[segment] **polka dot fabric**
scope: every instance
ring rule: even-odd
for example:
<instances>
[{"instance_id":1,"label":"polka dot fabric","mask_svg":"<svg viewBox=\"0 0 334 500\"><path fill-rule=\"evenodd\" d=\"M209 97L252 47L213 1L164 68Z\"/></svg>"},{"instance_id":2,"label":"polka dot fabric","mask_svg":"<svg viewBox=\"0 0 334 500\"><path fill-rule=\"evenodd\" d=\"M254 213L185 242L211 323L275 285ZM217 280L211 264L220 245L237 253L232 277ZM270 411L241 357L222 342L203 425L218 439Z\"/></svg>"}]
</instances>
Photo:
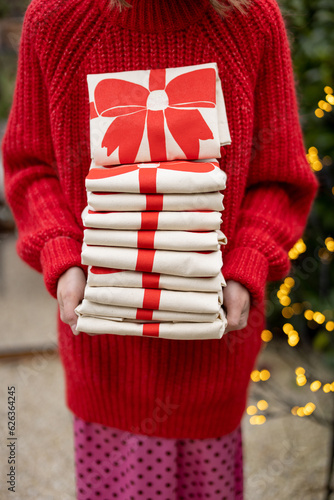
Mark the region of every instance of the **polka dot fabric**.
<instances>
[{"instance_id":1,"label":"polka dot fabric","mask_svg":"<svg viewBox=\"0 0 334 500\"><path fill-rule=\"evenodd\" d=\"M127 500L181 500L198 499L243 500L242 444L240 427L233 432L222 437L203 439L173 439L142 435L83 421L74 415L74 434L77 500L110 500L114 499Z\"/></svg>"}]
</instances>

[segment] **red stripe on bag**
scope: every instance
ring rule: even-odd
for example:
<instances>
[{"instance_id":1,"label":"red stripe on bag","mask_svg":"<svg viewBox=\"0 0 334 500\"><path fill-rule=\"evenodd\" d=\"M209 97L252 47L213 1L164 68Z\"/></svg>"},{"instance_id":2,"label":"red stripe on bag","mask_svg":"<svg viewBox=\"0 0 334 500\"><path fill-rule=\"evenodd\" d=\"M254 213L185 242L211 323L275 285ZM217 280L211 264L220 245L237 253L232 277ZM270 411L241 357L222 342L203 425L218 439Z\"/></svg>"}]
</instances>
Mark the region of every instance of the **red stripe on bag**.
<instances>
[{"instance_id":1,"label":"red stripe on bag","mask_svg":"<svg viewBox=\"0 0 334 500\"><path fill-rule=\"evenodd\" d=\"M156 273L143 273L142 278L142 286L144 289L151 288L159 288L159 286L160 274Z\"/></svg>"},{"instance_id":2,"label":"red stripe on bag","mask_svg":"<svg viewBox=\"0 0 334 500\"><path fill-rule=\"evenodd\" d=\"M165 88L166 84L166 70L164 67L163 69L159 68L158 69L154 69L150 71L149 78L149 88L150 92L154 91L155 90L160 90Z\"/></svg>"},{"instance_id":3,"label":"red stripe on bag","mask_svg":"<svg viewBox=\"0 0 334 500\"><path fill-rule=\"evenodd\" d=\"M136 266L135 270L138 271L147 272L151 272L153 268L154 259L156 250L146 249L138 249L138 252Z\"/></svg>"},{"instance_id":4,"label":"red stripe on bag","mask_svg":"<svg viewBox=\"0 0 334 500\"><path fill-rule=\"evenodd\" d=\"M118 270L109 268L102 267L92 266L90 270L92 274L110 274L122 272L122 270Z\"/></svg>"},{"instance_id":5,"label":"red stripe on bag","mask_svg":"<svg viewBox=\"0 0 334 500\"><path fill-rule=\"evenodd\" d=\"M144 292L143 304L142 308L145 309L151 309L158 310L159 308L161 294L161 290L157 289L145 289Z\"/></svg>"},{"instance_id":6,"label":"red stripe on bag","mask_svg":"<svg viewBox=\"0 0 334 500\"><path fill-rule=\"evenodd\" d=\"M150 151L151 161L167 161L166 145L165 128L165 118L164 111L160 110L153 110L147 109L147 134L149 143Z\"/></svg>"},{"instance_id":7,"label":"red stripe on bag","mask_svg":"<svg viewBox=\"0 0 334 500\"><path fill-rule=\"evenodd\" d=\"M159 337L159 328L160 324L158 323L146 323L144 324L143 325L143 336Z\"/></svg>"},{"instance_id":8,"label":"red stripe on bag","mask_svg":"<svg viewBox=\"0 0 334 500\"><path fill-rule=\"evenodd\" d=\"M151 211L162 211L163 209L163 195L161 194L147 194L146 197L146 210Z\"/></svg>"},{"instance_id":9,"label":"red stripe on bag","mask_svg":"<svg viewBox=\"0 0 334 500\"><path fill-rule=\"evenodd\" d=\"M153 310L137 309L136 318L138 320L152 320L153 318Z\"/></svg>"},{"instance_id":10,"label":"red stripe on bag","mask_svg":"<svg viewBox=\"0 0 334 500\"><path fill-rule=\"evenodd\" d=\"M137 248L145 248L154 249L154 243L155 235L156 231L138 231L137 234Z\"/></svg>"},{"instance_id":11,"label":"red stripe on bag","mask_svg":"<svg viewBox=\"0 0 334 500\"><path fill-rule=\"evenodd\" d=\"M139 167L139 189L140 193L156 193L156 184L157 168L155 167Z\"/></svg>"},{"instance_id":12,"label":"red stripe on bag","mask_svg":"<svg viewBox=\"0 0 334 500\"><path fill-rule=\"evenodd\" d=\"M141 212L141 225L140 229L149 230L155 230L158 228L158 224L159 212Z\"/></svg>"}]
</instances>

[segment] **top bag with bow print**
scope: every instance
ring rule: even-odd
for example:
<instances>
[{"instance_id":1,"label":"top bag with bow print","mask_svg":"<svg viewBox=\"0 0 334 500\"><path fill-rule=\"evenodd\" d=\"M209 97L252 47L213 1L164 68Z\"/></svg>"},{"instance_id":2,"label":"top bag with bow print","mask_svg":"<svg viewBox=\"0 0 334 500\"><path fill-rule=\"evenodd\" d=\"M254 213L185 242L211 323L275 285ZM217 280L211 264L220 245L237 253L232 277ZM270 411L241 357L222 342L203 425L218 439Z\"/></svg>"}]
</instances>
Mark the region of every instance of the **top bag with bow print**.
<instances>
[{"instance_id":1,"label":"top bag with bow print","mask_svg":"<svg viewBox=\"0 0 334 500\"><path fill-rule=\"evenodd\" d=\"M231 143L223 95L216 62L205 64L173 68L134 71L115 73L93 74L87 76L90 106L90 128L91 156L96 165L113 165L143 162L168 161L179 159L190 160L213 158L221 158L220 147Z\"/></svg>"}]
</instances>

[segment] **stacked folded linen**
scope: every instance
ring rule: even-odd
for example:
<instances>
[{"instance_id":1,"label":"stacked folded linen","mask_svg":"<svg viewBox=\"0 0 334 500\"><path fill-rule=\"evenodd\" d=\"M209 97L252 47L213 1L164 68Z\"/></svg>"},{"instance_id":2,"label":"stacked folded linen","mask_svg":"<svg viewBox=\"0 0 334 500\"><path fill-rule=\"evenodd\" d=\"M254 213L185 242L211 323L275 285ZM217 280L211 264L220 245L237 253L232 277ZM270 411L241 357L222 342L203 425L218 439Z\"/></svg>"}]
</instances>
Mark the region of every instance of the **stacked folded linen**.
<instances>
[{"instance_id":1,"label":"stacked folded linen","mask_svg":"<svg viewBox=\"0 0 334 500\"><path fill-rule=\"evenodd\" d=\"M215 192L215 197L219 196L219 191L225 189L226 185L226 173L220 169L217 159L209 159L204 161L179 161L148 163L131 164L115 166L111 168L110 166L97 166L94 160L92 160L89 172L86 178L85 184L88 192L92 191L101 192L156 194L164 195L168 193L171 194L179 194L183 197L187 194L194 196L197 194L208 196L209 193ZM146 209L151 210L155 210L151 207ZM158 210L163 210L159 206Z\"/></svg>"},{"instance_id":2,"label":"stacked folded linen","mask_svg":"<svg viewBox=\"0 0 334 500\"><path fill-rule=\"evenodd\" d=\"M226 284L222 274L222 257L220 246L228 241L221 230L223 203L223 191L226 186L226 174L222 171L216 158L220 157L220 146L231 142L228 129L223 96L216 63L170 69L127 72L99 75L88 75L91 116L91 167L86 179L87 199L88 203L82 215L85 228L81 262L89 266L87 283L83 302L75 309L78 316L77 330L93 334L136 335L175 339L200 339L221 338L227 324L222 306L223 298L222 289Z\"/></svg>"},{"instance_id":3,"label":"stacked folded linen","mask_svg":"<svg viewBox=\"0 0 334 500\"><path fill-rule=\"evenodd\" d=\"M226 319L221 308L220 316L212 322L181 322L159 322L137 323L129 321L115 321L111 319L105 319L97 317L79 316L77 324L78 331L86 332L93 335L100 334L111 334L124 335L145 336L178 340L185 339L191 340L212 339L220 339L225 331L226 325Z\"/></svg>"},{"instance_id":4,"label":"stacked folded linen","mask_svg":"<svg viewBox=\"0 0 334 500\"><path fill-rule=\"evenodd\" d=\"M92 287L97 286L131 287L148 288L172 290L189 291L220 292L222 287L227 285L221 272L212 277L187 277L164 274L149 272L130 271L96 266L89 266L87 284Z\"/></svg>"},{"instance_id":5,"label":"stacked folded linen","mask_svg":"<svg viewBox=\"0 0 334 500\"><path fill-rule=\"evenodd\" d=\"M115 321L123 321L125 318L127 321L146 322L150 321L163 322L208 322L215 321L218 317L220 313L203 313L161 310L118 306L106 304L98 303L84 299L82 303L78 308L81 316L96 317L103 319L111 319Z\"/></svg>"},{"instance_id":6,"label":"stacked folded linen","mask_svg":"<svg viewBox=\"0 0 334 500\"><path fill-rule=\"evenodd\" d=\"M178 212L167 212L163 211L159 212L148 211L140 212L98 212L87 210L83 215L83 219L85 227L111 229L134 230L174 230L195 231L216 230L220 228L222 220L220 212L210 211Z\"/></svg>"},{"instance_id":7,"label":"stacked folded linen","mask_svg":"<svg viewBox=\"0 0 334 500\"><path fill-rule=\"evenodd\" d=\"M87 245L84 243L82 247L82 263L88 265L114 268L119 269L155 273L168 274L176 276L208 277L212 277L216 275L220 272L222 265L222 256L220 250L210 252L178 251L144 249Z\"/></svg>"},{"instance_id":8,"label":"stacked folded linen","mask_svg":"<svg viewBox=\"0 0 334 500\"><path fill-rule=\"evenodd\" d=\"M220 245L227 243L225 235L220 230L206 231L172 231L151 231L143 230L135 231L127 230L129 231L101 229L97 231L94 229L86 229L84 232L84 242L88 245L96 245L120 247L142 248L183 251L210 251L219 250Z\"/></svg>"},{"instance_id":9,"label":"stacked folded linen","mask_svg":"<svg viewBox=\"0 0 334 500\"><path fill-rule=\"evenodd\" d=\"M137 211L141 212L147 210L158 211L162 210L167 211L185 211L212 210L221 211L224 209L223 202L223 195L219 192L214 192L190 194L151 194L88 192L88 209L98 211L102 210L113 211L125 211L123 212Z\"/></svg>"},{"instance_id":10,"label":"stacked folded linen","mask_svg":"<svg viewBox=\"0 0 334 500\"><path fill-rule=\"evenodd\" d=\"M85 291L85 298L90 301L102 304L158 310L198 313L218 313L222 302L222 291L218 292L201 292L179 291L156 289L130 288L126 287L90 287L87 285Z\"/></svg>"}]
</instances>

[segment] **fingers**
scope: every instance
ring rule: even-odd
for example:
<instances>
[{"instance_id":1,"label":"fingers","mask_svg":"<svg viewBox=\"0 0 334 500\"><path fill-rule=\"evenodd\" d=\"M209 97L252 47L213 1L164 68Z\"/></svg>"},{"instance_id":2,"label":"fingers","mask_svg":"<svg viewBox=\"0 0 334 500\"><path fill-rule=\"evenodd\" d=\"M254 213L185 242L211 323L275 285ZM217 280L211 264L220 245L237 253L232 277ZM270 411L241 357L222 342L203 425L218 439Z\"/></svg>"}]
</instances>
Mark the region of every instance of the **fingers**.
<instances>
[{"instance_id":1,"label":"fingers","mask_svg":"<svg viewBox=\"0 0 334 500\"><path fill-rule=\"evenodd\" d=\"M247 325L248 313L247 315L242 313L237 312L239 313L230 315L232 314L227 313L227 326L225 332L233 331L242 329L246 327Z\"/></svg>"},{"instance_id":2,"label":"fingers","mask_svg":"<svg viewBox=\"0 0 334 500\"><path fill-rule=\"evenodd\" d=\"M224 290L224 306L227 316L227 325L226 332L242 329L246 327L249 313L250 303L250 296L248 290L241 284L232 280L229 280Z\"/></svg>"},{"instance_id":3,"label":"fingers","mask_svg":"<svg viewBox=\"0 0 334 500\"><path fill-rule=\"evenodd\" d=\"M67 270L58 280L57 293L57 298L60 310L60 317L63 322L71 326L73 333L78 333L76 330L77 316L74 310L82 300L84 296L84 291L86 280L84 273L81 268L74 267Z\"/></svg>"},{"instance_id":4,"label":"fingers","mask_svg":"<svg viewBox=\"0 0 334 500\"><path fill-rule=\"evenodd\" d=\"M61 294L61 300L59 304L60 306L60 314L61 320L65 323L70 325L73 331L75 329L77 320L77 316L74 310L79 304L82 300L83 296L75 291L71 291L67 290Z\"/></svg>"}]
</instances>

